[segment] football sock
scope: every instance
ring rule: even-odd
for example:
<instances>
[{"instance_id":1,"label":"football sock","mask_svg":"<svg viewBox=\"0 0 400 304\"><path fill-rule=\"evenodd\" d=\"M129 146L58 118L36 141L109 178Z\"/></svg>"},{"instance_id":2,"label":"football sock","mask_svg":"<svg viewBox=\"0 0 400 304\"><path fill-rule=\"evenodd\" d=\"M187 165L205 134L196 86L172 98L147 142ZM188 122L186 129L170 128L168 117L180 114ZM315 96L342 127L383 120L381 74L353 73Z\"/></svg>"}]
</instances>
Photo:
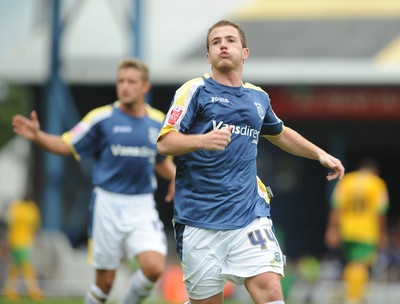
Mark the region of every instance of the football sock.
<instances>
[{"instance_id":1,"label":"football sock","mask_svg":"<svg viewBox=\"0 0 400 304\"><path fill-rule=\"evenodd\" d=\"M369 277L368 270L367 266L360 263L349 263L345 268L343 272L343 279L346 285L346 298L352 300L356 300L356 301L360 300L363 296L365 287L368 281Z\"/></svg>"},{"instance_id":2,"label":"football sock","mask_svg":"<svg viewBox=\"0 0 400 304\"><path fill-rule=\"evenodd\" d=\"M22 265L22 271L24 278L26 282L27 288L29 295L33 297L38 299L41 297L41 293L37 280L35 271L32 264L28 262Z\"/></svg>"},{"instance_id":3,"label":"football sock","mask_svg":"<svg viewBox=\"0 0 400 304\"><path fill-rule=\"evenodd\" d=\"M11 263L9 267L5 285L4 290L4 296L8 299L15 299L19 298L19 295L17 290L18 270L15 264Z\"/></svg>"},{"instance_id":4,"label":"football sock","mask_svg":"<svg viewBox=\"0 0 400 304\"><path fill-rule=\"evenodd\" d=\"M266 304L284 304L284 301L282 300L278 300L280 301L276 301L265 303Z\"/></svg>"},{"instance_id":5,"label":"football sock","mask_svg":"<svg viewBox=\"0 0 400 304\"><path fill-rule=\"evenodd\" d=\"M149 280L143 273L141 269L138 269L132 276L130 282L129 290L125 296L122 303L125 304L133 304L140 303L148 296L149 296L152 290L155 285L155 283Z\"/></svg>"},{"instance_id":6,"label":"football sock","mask_svg":"<svg viewBox=\"0 0 400 304\"><path fill-rule=\"evenodd\" d=\"M85 304L99 304L106 303L107 299L107 295L103 293L101 289L97 286L94 283L90 288L86 294L85 299Z\"/></svg>"}]
</instances>

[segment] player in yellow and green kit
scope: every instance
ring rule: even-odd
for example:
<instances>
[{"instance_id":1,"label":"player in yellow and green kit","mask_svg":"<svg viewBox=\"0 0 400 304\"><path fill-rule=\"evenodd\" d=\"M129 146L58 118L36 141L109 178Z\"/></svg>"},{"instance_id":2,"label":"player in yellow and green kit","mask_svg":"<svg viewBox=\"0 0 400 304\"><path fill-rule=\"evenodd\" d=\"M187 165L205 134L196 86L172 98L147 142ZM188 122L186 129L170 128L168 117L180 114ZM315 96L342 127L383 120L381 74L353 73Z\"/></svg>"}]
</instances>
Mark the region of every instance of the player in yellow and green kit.
<instances>
[{"instance_id":1,"label":"player in yellow and green kit","mask_svg":"<svg viewBox=\"0 0 400 304\"><path fill-rule=\"evenodd\" d=\"M379 171L378 166L373 159L365 159L361 162L357 171L346 174L342 180L338 182L332 196L332 207L329 219L328 227L326 233L326 243L329 248L337 248L341 245L345 255L346 263L343 272L343 278L346 288L346 303L360 303L364 295L365 287L369 279L369 268L373 263L379 248L383 248L387 245L386 224L386 212L388 208L388 193L386 184L383 179L378 176Z\"/></svg>"},{"instance_id":2,"label":"player in yellow and green kit","mask_svg":"<svg viewBox=\"0 0 400 304\"><path fill-rule=\"evenodd\" d=\"M7 211L7 219L8 229L7 238L11 256L11 262L9 266L6 284L4 291L5 298L15 299L19 297L17 288L17 284L20 274L24 278L28 294L31 298L36 299L41 298L41 291L38 285L34 268L31 259L32 249L36 233L40 226L40 212L35 202L31 200L28 199L24 200L16 200L11 203Z\"/></svg>"}]
</instances>

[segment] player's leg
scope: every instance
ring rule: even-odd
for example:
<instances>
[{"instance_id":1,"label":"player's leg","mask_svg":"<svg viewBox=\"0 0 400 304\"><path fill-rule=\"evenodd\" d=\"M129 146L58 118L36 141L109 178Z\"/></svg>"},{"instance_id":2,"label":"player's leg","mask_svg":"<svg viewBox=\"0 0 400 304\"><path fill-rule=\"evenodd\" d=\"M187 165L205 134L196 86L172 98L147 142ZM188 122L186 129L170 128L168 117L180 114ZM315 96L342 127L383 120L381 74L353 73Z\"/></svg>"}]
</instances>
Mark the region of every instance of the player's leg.
<instances>
[{"instance_id":1,"label":"player's leg","mask_svg":"<svg viewBox=\"0 0 400 304\"><path fill-rule=\"evenodd\" d=\"M187 303L192 304L219 304L223 303L223 298L224 300L223 293L224 292L221 292L217 294L205 299L199 300L190 299L189 303L188 301Z\"/></svg>"},{"instance_id":2,"label":"player's leg","mask_svg":"<svg viewBox=\"0 0 400 304\"><path fill-rule=\"evenodd\" d=\"M8 270L6 279L6 283L4 289L4 296L9 299L11 300L18 299L19 295L16 287L19 274L18 259L17 254L15 250L11 250L11 260L9 265L8 266Z\"/></svg>"},{"instance_id":3,"label":"player's leg","mask_svg":"<svg viewBox=\"0 0 400 304\"><path fill-rule=\"evenodd\" d=\"M36 272L33 265L31 261L31 249L27 248L26 249L22 262L21 260L21 269L26 285L29 297L37 300L41 298L42 297L42 293L38 283L37 278Z\"/></svg>"},{"instance_id":4,"label":"player's leg","mask_svg":"<svg viewBox=\"0 0 400 304\"><path fill-rule=\"evenodd\" d=\"M154 251L146 251L137 255L137 260L141 270L144 276L150 281L154 283L158 280L165 270L166 264L166 256L160 252Z\"/></svg>"},{"instance_id":5,"label":"player's leg","mask_svg":"<svg viewBox=\"0 0 400 304\"><path fill-rule=\"evenodd\" d=\"M255 303L272 303L276 304L280 303L284 304L283 298L283 294L280 281L281 279L281 275L273 272L267 272L255 276L250 278L247 278L245 282L245 286L252 298Z\"/></svg>"},{"instance_id":6,"label":"player's leg","mask_svg":"<svg viewBox=\"0 0 400 304\"><path fill-rule=\"evenodd\" d=\"M85 304L97 304L106 303L114 281L116 273L116 270L106 270L96 269L96 273L95 284L92 284L86 294L85 299Z\"/></svg>"},{"instance_id":7,"label":"player's leg","mask_svg":"<svg viewBox=\"0 0 400 304\"><path fill-rule=\"evenodd\" d=\"M372 262L375 258L377 248L374 245L356 242L348 242L344 244L347 262L343 271L343 280L345 287L346 300L350 303L358 303L362 302L369 279L369 268Z\"/></svg>"},{"instance_id":8,"label":"player's leg","mask_svg":"<svg viewBox=\"0 0 400 304\"><path fill-rule=\"evenodd\" d=\"M132 204L138 207L133 212L132 217L136 218L131 227L131 231L127 237L125 243L126 250L128 258L132 259L136 257L139 267L133 274L129 283L129 288L123 299L122 303L127 304L131 304L140 303L151 294L158 280L164 272L166 265L167 242L163 224L160 219L158 212L155 207L154 199L152 195L139 195L132 198ZM137 214L141 215L138 218Z\"/></svg>"},{"instance_id":9,"label":"player's leg","mask_svg":"<svg viewBox=\"0 0 400 304\"><path fill-rule=\"evenodd\" d=\"M184 276L184 280L190 301L186 303L207 304L219 304L223 303L223 292L226 279L222 277L221 271L225 258L229 251L230 238L229 237L229 232L222 232L215 230L203 229L174 223L175 235L177 244L176 248L183 267Z\"/></svg>"},{"instance_id":10,"label":"player's leg","mask_svg":"<svg viewBox=\"0 0 400 304\"><path fill-rule=\"evenodd\" d=\"M369 278L368 268L365 264L358 262L349 262L345 267L343 273L343 280L345 284L346 298L349 303L361 303L364 294L365 288Z\"/></svg>"},{"instance_id":11,"label":"player's leg","mask_svg":"<svg viewBox=\"0 0 400 304\"><path fill-rule=\"evenodd\" d=\"M231 242L231 248L226 260L226 266L222 269L222 273L230 280L238 284L244 284L255 303L283 303L283 293L281 285L281 281L284 271L284 257L274 233L272 222L268 217L254 219L249 225L242 229L238 229L235 233L235 237Z\"/></svg>"},{"instance_id":12,"label":"player's leg","mask_svg":"<svg viewBox=\"0 0 400 304\"><path fill-rule=\"evenodd\" d=\"M117 227L118 223L119 210L118 199L115 194L109 193L100 189L96 188L94 192L90 206L90 219L88 233L89 238L88 245L88 260L96 270L95 283L90 286L85 296L85 304L93 304L106 303L112 288L116 274L116 269L118 268L122 254L122 246L124 235Z\"/></svg>"},{"instance_id":13,"label":"player's leg","mask_svg":"<svg viewBox=\"0 0 400 304\"><path fill-rule=\"evenodd\" d=\"M155 286L157 281L165 270L165 262L166 258L165 255L155 251L146 251L141 253L136 257L139 265L139 267L133 274L130 280L129 285L129 290L125 296L123 302L125 304L130 304L139 303L150 295Z\"/></svg>"}]
</instances>

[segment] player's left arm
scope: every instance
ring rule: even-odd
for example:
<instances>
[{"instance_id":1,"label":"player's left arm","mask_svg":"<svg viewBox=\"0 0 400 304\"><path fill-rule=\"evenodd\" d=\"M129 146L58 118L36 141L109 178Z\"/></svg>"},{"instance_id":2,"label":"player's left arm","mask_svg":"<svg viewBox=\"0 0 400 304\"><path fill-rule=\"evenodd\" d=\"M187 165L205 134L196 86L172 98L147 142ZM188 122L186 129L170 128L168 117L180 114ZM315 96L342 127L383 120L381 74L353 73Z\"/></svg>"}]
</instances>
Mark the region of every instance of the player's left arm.
<instances>
[{"instance_id":1,"label":"player's left arm","mask_svg":"<svg viewBox=\"0 0 400 304\"><path fill-rule=\"evenodd\" d=\"M387 229L387 214L389 206L389 199L388 190L386 184L382 179L378 179L378 181L379 181L377 185L378 189L378 217L380 233L379 244L379 249L383 251L387 249L389 244L389 239Z\"/></svg>"},{"instance_id":2,"label":"player's left arm","mask_svg":"<svg viewBox=\"0 0 400 304\"><path fill-rule=\"evenodd\" d=\"M329 154L325 151L306 139L294 130L286 126L284 131L277 136L265 136L269 141L283 150L294 155L319 161L323 166L333 170L327 174L327 180L342 179L345 171L343 166L340 160L336 158Z\"/></svg>"},{"instance_id":3,"label":"player's left arm","mask_svg":"<svg viewBox=\"0 0 400 304\"><path fill-rule=\"evenodd\" d=\"M165 198L166 202L170 202L173 200L175 191L175 179L176 167L174 163L170 157L168 157L163 160L159 162L155 165L155 172L163 178L170 181L167 193Z\"/></svg>"},{"instance_id":4,"label":"player's left arm","mask_svg":"<svg viewBox=\"0 0 400 304\"><path fill-rule=\"evenodd\" d=\"M389 240L387 232L387 222L386 215L384 214L380 214L378 219L379 221L380 232L379 239L379 248L381 251L385 251L388 247L389 243Z\"/></svg>"}]
</instances>

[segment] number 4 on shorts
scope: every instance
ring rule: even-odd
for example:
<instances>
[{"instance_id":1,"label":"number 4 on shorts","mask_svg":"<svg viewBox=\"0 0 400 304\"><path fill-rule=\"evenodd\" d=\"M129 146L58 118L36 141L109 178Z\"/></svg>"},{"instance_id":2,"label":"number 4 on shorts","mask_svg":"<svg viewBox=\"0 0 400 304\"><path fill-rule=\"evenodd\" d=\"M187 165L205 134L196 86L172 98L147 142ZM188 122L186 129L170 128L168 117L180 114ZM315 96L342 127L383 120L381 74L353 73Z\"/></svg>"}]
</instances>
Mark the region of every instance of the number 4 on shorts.
<instances>
[{"instance_id":1,"label":"number 4 on shorts","mask_svg":"<svg viewBox=\"0 0 400 304\"><path fill-rule=\"evenodd\" d=\"M248 233L248 238L251 244L251 245L255 246L259 245L263 251L267 249L267 242L270 241L276 243L276 242L275 238L272 232L266 229L261 230L257 229ZM264 232L265 236L264 236L262 232Z\"/></svg>"}]
</instances>

